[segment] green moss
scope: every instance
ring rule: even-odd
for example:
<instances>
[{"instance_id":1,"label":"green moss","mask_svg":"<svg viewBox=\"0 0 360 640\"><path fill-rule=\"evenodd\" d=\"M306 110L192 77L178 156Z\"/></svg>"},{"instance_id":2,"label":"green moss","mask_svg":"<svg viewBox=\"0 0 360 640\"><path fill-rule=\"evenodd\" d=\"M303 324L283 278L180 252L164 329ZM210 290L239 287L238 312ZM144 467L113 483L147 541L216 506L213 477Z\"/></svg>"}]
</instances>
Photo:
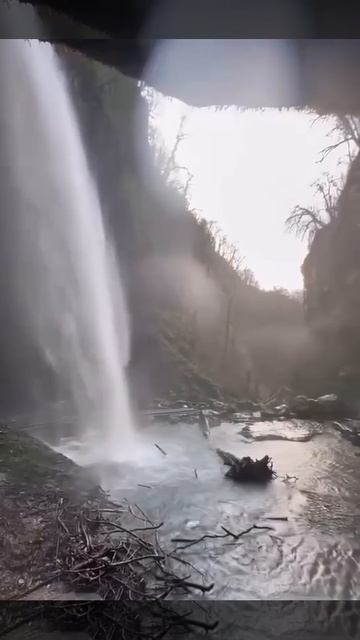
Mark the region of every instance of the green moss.
<instances>
[{"instance_id":1,"label":"green moss","mask_svg":"<svg viewBox=\"0 0 360 640\"><path fill-rule=\"evenodd\" d=\"M7 427L0 427L0 467L1 477L6 484L46 485L50 484L59 488L74 482L75 476L82 477L82 471L73 462L62 455L52 450L44 444L26 433L16 431Z\"/></svg>"}]
</instances>

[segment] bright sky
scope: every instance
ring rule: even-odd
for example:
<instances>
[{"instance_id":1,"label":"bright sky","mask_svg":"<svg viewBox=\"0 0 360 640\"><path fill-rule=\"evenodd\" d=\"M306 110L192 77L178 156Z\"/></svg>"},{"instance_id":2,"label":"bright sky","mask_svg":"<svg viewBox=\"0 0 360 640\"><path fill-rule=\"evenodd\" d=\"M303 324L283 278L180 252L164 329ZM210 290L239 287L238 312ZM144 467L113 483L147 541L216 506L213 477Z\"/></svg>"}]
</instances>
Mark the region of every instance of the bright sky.
<instances>
[{"instance_id":1,"label":"bright sky","mask_svg":"<svg viewBox=\"0 0 360 640\"><path fill-rule=\"evenodd\" d=\"M276 286L293 290L302 289L301 264L307 252L307 244L285 231L284 222L295 205L311 206L314 202L314 189L310 186L326 172L336 176L345 170L337 165L339 160L347 151L342 146L319 164L320 151L338 138L329 135L334 124L331 119L314 123L315 116L293 110L242 111L232 108L220 111L212 108L192 108L180 101L156 94L158 99L154 122L159 136L169 151L173 148L182 116L186 115L184 130L188 136L180 143L176 158L179 165L186 166L194 176L189 191L191 206L199 210L205 218L216 221L232 242L237 244L248 265L253 271L261 287L271 289Z\"/></svg>"}]
</instances>

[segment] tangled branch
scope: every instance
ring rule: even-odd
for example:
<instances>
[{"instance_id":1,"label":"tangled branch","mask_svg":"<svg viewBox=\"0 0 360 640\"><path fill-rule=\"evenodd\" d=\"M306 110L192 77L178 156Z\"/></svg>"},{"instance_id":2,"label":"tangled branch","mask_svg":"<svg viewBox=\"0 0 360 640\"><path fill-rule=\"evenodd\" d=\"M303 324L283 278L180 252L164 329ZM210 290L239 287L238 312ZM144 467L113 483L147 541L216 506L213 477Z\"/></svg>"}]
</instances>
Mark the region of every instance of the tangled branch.
<instances>
[{"instance_id":1,"label":"tangled branch","mask_svg":"<svg viewBox=\"0 0 360 640\"><path fill-rule=\"evenodd\" d=\"M182 593L197 590L204 592L210 591L214 585L198 584L175 574L169 568L176 562L187 564L185 560L178 558L175 551L167 552L161 548L157 533L164 523L154 524L139 507L117 508L110 508L108 504L79 512L78 506L60 500L56 516L57 524L57 564L59 568L43 581L18 594L14 595L14 599L24 598L39 588L56 580L60 580L75 591L96 592L102 599L141 599L146 600L159 598L177 589ZM141 521L142 526L130 526L124 523L125 513L129 521L135 518Z\"/></svg>"}]
</instances>

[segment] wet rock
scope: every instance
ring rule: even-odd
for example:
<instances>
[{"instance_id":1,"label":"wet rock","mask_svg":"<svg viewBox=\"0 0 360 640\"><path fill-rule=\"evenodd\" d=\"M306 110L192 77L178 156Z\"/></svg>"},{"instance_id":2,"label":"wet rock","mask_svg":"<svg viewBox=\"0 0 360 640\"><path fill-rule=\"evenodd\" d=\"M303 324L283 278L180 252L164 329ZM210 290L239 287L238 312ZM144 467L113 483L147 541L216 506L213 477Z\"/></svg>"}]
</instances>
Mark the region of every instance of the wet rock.
<instances>
[{"instance_id":1,"label":"wet rock","mask_svg":"<svg viewBox=\"0 0 360 640\"><path fill-rule=\"evenodd\" d=\"M319 409L319 414L329 418L338 418L348 416L352 413L349 407L335 394L327 394L329 395L320 396L317 400L318 405Z\"/></svg>"},{"instance_id":2,"label":"wet rock","mask_svg":"<svg viewBox=\"0 0 360 640\"><path fill-rule=\"evenodd\" d=\"M213 409L218 410L216 411L223 412L226 408L226 406L224 402L217 400L213 399L209 401L209 406Z\"/></svg>"},{"instance_id":3,"label":"wet rock","mask_svg":"<svg viewBox=\"0 0 360 640\"><path fill-rule=\"evenodd\" d=\"M270 408L268 409L262 409L260 413L261 419L266 420L278 419L278 413L275 411L270 409Z\"/></svg>"},{"instance_id":4,"label":"wet rock","mask_svg":"<svg viewBox=\"0 0 360 640\"><path fill-rule=\"evenodd\" d=\"M291 407L293 411L295 411L307 409L308 405L310 399L303 395L297 395L293 400L291 404Z\"/></svg>"},{"instance_id":5,"label":"wet rock","mask_svg":"<svg viewBox=\"0 0 360 640\"><path fill-rule=\"evenodd\" d=\"M234 423L240 423L245 421L249 419L249 414L239 413L233 413L231 417L231 422Z\"/></svg>"},{"instance_id":6,"label":"wet rock","mask_svg":"<svg viewBox=\"0 0 360 640\"><path fill-rule=\"evenodd\" d=\"M317 398L317 403L319 410L319 412L325 415L334 416L338 416L340 412L345 409L342 402L341 402L336 394L327 394L329 395L324 395Z\"/></svg>"},{"instance_id":7,"label":"wet rock","mask_svg":"<svg viewBox=\"0 0 360 640\"><path fill-rule=\"evenodd\" d=\"M339 400L337 395L335 394L329 394L318 397L317 399L319 403L327 405L337 403Z\"/></svg>"},{"instance_id":8,"label":"wet rock","mask_svg":"<svg viewBox=\"0 0 360 640\"><path fill-rule=\"evenodd\" d=\"M312 398L308 398L305 396L300 395L296 396L290 406L291 412L295 414L296 417L300 418L309 419L318 417L319 413L318 404L316 400Z\"/></svg>"},{"instance_id":9,"label":"wet rock","mask_svg":"<svg viewBox=\"0 0 360 640\"><path fill-rule=\"evenodd\" d=\"M327 394L316 399L299 396L295 397L290 407L290 411L295 415L295 417L307 419L329 419L343 417L349 415L349 408L340 400L336 394Z\"/></svg>"},{"instance_id":10,"label":"wet rock","mask_svg":"<svg viewBox=\"0 0 360 640\"><path fill-rule=\"evenodd\" d=\"M294 392L288 387L284 386L269 398L265 404L266 407L273 408L278 405L285 404L289 405L294 397Z\"/></svg>"},{"instance_id":11,"label":"wet rock","mask_svg":"<svg viewBox=\"0 0 360 640\"><path fill-rule=\"evenodd\" d=\"M289 413L289 408L287 404L283 404L276 407L275 406L275 411L276 411L279 417L284 417L288 415Z\"/></svg>"},{"instance_id":12,"label":"wet rock","mask_svg":"<svg viewBox=\"0 0 360 640\"><path fill-rule=\"evenodd\" d=\"M188 408L189 405L188 404L185 400L178 400L172 403L172 407L177 408Z\"/></svg>"},{"instance_id":13,"label":"wet rock","mask_svg":"<svg viewBox=\"0 0 360 640\"><path fill-rule=\"evenodd\" d=\"M251 411L259 409L259 404L254 402L250 400L240 400L236 402L236 409L238 412L241 411Z\"/></svg>"}]
</instances>

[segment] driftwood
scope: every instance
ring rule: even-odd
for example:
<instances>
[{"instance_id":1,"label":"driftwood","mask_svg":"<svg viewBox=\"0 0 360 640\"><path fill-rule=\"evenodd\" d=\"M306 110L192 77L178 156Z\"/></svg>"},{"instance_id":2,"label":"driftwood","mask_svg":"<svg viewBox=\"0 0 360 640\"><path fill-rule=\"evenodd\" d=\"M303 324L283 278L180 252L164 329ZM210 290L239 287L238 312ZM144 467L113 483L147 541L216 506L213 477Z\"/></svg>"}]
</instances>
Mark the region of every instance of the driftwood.
<instances>
[{"instance_id":1,"label":"driftwood","mask_svg":"<svg viewBox=\"0 0 360 640\"><path fill-rule=\"evenodd\" d=\"M11 600L23 599L41 587L59 580L67 587L78 592L95 592L101 599L117 601L124 599L149 600L165 599L171 593L189 593L194 590L205 592L212 590L213 585L200 584L188 580L173 569L175 563L190 565L186 560L177 556L176 549L166 551L161 548L157 533L164 523L155 523L136 505L137 514L130 505L117 505L106 498L105 493L103 499L79 510L78 504L60 499L58 506L54 532L58 541L56 548L56 570L50 573L45 579L11 595Z\"/></svg>"},{"instance_id":2,"label":"driftwood","mask_svg":"<svg viewBox=\"0 0 360 640\"><path fill-rule=\"evenodd\" d=\"M241 537L245 535L254 530L273 530L273 527L269 526L264 526L253 524L245 530L238 533L232 532L221 524L221 529L225 532L221 534L205 534L200 537L195 539L191 538L173 538L172 542L182 543L185 546L178 546L176 550L184 550L207 539L221 539L229 537L233 538L236 541Z\"/></svg>"},{"instance_id":3,"label":"driftwood","mask_svg":"<svg viewBox=\"0 0 360 640\"><path fill-rule=\"evenodd\" d=\"M230 467L224 476L237 481L246 482L258 482L263 483L272 479L275 475L271 458L266 455L261 460L253 460L249 457L238 458L234 455L217 448L216 451L226 465Z\"/></svg>"}]
</instances>

